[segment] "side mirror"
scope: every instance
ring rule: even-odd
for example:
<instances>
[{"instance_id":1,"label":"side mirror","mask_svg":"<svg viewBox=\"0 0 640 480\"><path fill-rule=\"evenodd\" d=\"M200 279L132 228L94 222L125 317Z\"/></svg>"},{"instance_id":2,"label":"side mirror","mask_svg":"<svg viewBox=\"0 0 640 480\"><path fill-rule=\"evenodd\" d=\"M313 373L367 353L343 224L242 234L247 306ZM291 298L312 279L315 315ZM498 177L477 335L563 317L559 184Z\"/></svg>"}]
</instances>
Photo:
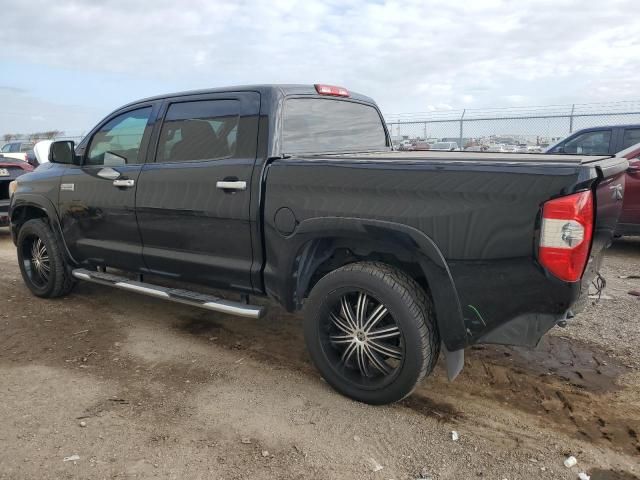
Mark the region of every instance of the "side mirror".
<instances>
[{"instance_id":1,"label":"side mirror","mask_svg":"<svg viewBox=\"0 0 640 480\"><path fill-rule=\"evenodd\" d=\"M627 169L627 173L633 174L637 174L640 173L640 160L636 159L635 161L631 160L629 166Z\"/></svg>"},{"instance_id":2,"label":"side mirror","mask_svg":"<svg viewBox=\"0 0 640 480\"><path fill-rule=\"evenodd\" d=\"M74 141L56 141L51 144L49 154L49 161L53 163L66 164L76 164L75 145Z\"/></svg>"}]
</instances>

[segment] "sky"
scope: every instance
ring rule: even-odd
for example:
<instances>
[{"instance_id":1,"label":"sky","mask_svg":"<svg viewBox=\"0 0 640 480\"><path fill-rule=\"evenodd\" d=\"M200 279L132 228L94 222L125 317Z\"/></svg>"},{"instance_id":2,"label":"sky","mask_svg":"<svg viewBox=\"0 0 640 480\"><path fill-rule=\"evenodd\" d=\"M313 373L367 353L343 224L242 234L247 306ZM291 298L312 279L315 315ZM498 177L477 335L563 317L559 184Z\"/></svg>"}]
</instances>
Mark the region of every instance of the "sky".
<instances>
[{"instance_id":1,"label":"sky","mask_svg":"<svg viewBox=\"0 0 640 480\"><path fill-rule=\"evenodd\" d=\"M640 100L640 31L637 18L637 0L517 0L447 0L335 0L321 1L265 0L224 2L216 0L102 0L2 0L0 39L0 134L58 129L70 134L85 132L108 113L128 101L157 94L201 88L262 83L323 83L339 85L374 97L385 114L447 110L634 100Z\"/></svg>"}]
</instances>

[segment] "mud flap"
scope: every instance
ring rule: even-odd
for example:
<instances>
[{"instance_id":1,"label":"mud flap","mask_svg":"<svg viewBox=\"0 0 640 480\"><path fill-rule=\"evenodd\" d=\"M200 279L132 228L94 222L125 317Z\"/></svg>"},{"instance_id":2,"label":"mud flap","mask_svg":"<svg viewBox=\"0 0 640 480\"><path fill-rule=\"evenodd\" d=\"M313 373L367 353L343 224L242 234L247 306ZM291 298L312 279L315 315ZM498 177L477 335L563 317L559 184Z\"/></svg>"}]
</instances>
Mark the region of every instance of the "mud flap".
<instances>
[{"instance_id":1,"label":"mud flap","mask_svg":"<svg viewBox=\"0 0 640 480\"><path fill-rule=\"evenodd\" d=\"M464 349L460 349L453 351L448 351L443 341L441 347L441 351L444 353L448 379L449 381L453 381L458 375L462 371L464 364Z\"/></svg>"}]
</instances>

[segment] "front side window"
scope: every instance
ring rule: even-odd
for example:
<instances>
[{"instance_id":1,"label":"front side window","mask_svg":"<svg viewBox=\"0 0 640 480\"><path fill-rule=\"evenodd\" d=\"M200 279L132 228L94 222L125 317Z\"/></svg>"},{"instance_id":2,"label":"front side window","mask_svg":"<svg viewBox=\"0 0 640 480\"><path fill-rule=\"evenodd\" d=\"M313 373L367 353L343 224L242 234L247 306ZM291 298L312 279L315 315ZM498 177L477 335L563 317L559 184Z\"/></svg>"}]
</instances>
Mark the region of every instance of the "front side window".
<instances>
[{"instance_id":1,"label":"front side window","mask_svg":"<svg viewBox=\"0 0 640 480\"><path fill-rule=\"evenodd\" d=\"M216 160L233 157L236 151L236 142L240 113L240 102L236 100L208 100L177 103L171 104L167 112L161 131L158 145L157 162L176 162L206 160Z\"/></svg>"},{"instance_id":2,"label":"front side window","mask_svg":"<svg viewBox=\"0 0 640 480\"><path fill-rule=\"evenodd\" d=\"M98 132L94 134L89 147L85 165L96 165L115 166L140 163L144 161L139 155L143 136L148 123L152 108L148 107L131 111L115 117L102 126Z\"/></svg>"},{"instance_id":3,"label":"front side window","mask_svg":"<svg viewBox=\"0 0 640 480\"><path fill-rule=\"evenodd\" d=\"M0 151L0 152L4 153L8 153L10 152L11 144L5 144Z\"/></svg>"},{"instance_id":4,"label":"front side window","mask_svg":"<svg viewBox=\"0 0 640 480\"><path fill-rule=\"evenodd\" d=\"M284 153L312 153L380 151L388 149L386 135L381 118L377 110L371 106L354 102L333 99L311 98L292 98L286 100L284 107L283 144L282 149Z\"/></svg>"},{"instance_id":5,"label":"front side window","mask_svg":"<svg viewBox=\"0 0 640 480\"><path fill-rule=\"evenodd\" d=\"M623 145L622 149L625 149L640 142L640 129L625 129L623 139Z\"/></svg>"},{"instance_id":6,"label":"front side window","mask_svg":"<svg viewBox=\"0 0 640 480\"><path fill-rule=\"evenodd\" d=\"M604 130L602 131L586 132L566 142L563 148L563 153L589 155L607 155L609 152L611 136L611 130Z\"/></svg>"}]
</instances>

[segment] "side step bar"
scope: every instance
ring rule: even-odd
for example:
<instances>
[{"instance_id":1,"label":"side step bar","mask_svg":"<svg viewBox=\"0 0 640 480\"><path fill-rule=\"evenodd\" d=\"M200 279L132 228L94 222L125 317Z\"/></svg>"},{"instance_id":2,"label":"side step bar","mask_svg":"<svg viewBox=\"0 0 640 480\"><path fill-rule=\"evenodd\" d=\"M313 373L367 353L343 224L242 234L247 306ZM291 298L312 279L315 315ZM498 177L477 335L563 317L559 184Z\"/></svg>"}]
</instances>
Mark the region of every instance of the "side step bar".
<instances>
[{"instance_id":1,"label":"side step bar","mask_svg":"<svg viewBox=\"0 0 640 480\"><path fill-rule=\"evenodd\" d=\"M152 284L135 281L122 276L83 269L74 269L71 274L78 279L122 289L193 306L223 313L256 319L261 318L266 311L265 307L251 305L219 298L214 296L181 289L170 288Z\"/></svg>"}]
</instances>

